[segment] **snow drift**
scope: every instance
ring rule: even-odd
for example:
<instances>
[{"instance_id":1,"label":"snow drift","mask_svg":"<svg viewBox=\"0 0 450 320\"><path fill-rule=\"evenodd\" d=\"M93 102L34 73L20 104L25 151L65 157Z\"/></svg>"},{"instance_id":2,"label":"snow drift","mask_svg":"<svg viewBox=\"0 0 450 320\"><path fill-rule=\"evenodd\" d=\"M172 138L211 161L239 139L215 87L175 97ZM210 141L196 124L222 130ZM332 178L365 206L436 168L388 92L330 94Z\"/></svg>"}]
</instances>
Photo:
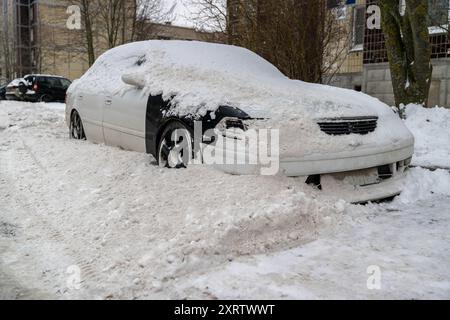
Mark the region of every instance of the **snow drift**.
<instances>
[{"instance_id":1,"label":"snow drift","mask_svg":"<svg viewBox=\"0 0 450 320\"><path fill-rule=\"evenodd\" d=\"M435 168L445 168L450 169L450 109L436 107L434 108L425 108L419 105L410 104L406 108L406 117L405 124L414 134L416 141L416 146L415 155L413 161L413 165Z\"/></svg>"}]
</instances>

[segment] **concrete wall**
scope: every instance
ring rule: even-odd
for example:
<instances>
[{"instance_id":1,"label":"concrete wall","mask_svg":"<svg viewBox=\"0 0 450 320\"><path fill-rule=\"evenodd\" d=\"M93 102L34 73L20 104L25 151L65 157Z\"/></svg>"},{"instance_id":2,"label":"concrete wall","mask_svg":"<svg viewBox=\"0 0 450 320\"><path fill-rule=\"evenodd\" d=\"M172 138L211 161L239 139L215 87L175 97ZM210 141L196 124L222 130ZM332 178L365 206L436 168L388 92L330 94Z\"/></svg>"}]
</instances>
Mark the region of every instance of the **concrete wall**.
<instances>
[{"instance_id":1,"label":"concrete wall","mask_svg":"<svg viewBox=\"0 0 450 320\"><path fill-rule=\"evenodd\" d=\"M351 89L355 90L362 87L363 77L363 76L362 72L356 72L354 73L344 73L338 74L333 77L331 81L326 79L325 78L325 83L327 83L330 85L343 88Z\"/></svg>"},{"instance_id":2,"label":"concrete wall","mask_svg":"<svg viewBox=\"0 0 450 320\"><path fill-rule=\"evenodd\" d=\"M368 64L364 65L362 77L362 86L363 92L380 99L382 101L390 105L394 105L395 103L391 79L391 76L388 63L381 63L377 64ZM429 99L429 106L433 107L437 105L441 106L450 107L450 61L449 57L444 59L434 59L432 63L434 68Z\"/></svg>"}]
</instances>

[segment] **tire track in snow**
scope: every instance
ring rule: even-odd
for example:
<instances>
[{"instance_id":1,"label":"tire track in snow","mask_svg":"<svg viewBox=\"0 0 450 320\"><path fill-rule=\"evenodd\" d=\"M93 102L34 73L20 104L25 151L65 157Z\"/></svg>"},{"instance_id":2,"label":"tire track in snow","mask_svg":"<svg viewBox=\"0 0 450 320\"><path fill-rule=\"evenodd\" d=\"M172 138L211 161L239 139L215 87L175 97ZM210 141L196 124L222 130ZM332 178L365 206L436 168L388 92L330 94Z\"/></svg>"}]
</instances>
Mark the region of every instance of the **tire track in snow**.
<instances>
[{"instance_id":1,"label":"tire track in snow","mask_svg":"<svg viewBox=\"0 0 450 320\"><path fill-rule=\"evenodd\" d=\"M47 181L43 182L47 185L52 185L57 179L50 178L52 174L51 170L44 166L30 146L22 135L18 134L18 138L22 144L24 152L19 152L14 157L11 149L11 159L7 161L7 165L2 164L3 167L8 167L7 172L12 176L9 178L5 177L11 195L15 204L14 208L23 212L23 216L39 216L40 225L35 225L32 227L38 227L42 231L41 235L47 235L47 239L57 245L53 248L57 256L66 257L73 261L72 265L78 266L81 271L81 277L82 291L83 295L92 296L89 292L91 282L95 284L100 282L102 279L100 274L94 265L95 259L86 259L85 254L73 249L73 240L61 233L59 227L50 218L45 216L42 211L36 210L35 203L28 194L16 186L21 180L22 176L16 173L11 163L31 163L32 167L29 171L42 171L46 174L40 176L39 182L43 183L42 178ZM40 203L47 203L46 207L50 207L49 205L53 200L46 197L45 193L40 195ZM52 271L57 274L63 274L71 264L59 267ZM76 296L82 292L76 292Z\"/></svg>"}]
</instances>

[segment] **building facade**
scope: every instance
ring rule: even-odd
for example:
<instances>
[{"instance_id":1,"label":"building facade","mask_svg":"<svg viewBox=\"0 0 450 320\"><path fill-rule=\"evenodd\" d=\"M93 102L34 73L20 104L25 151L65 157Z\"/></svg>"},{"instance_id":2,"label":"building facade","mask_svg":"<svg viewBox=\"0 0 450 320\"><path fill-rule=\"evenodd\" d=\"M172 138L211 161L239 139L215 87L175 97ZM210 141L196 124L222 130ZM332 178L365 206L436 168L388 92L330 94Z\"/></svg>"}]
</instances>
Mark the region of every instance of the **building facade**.
<instances>
[{"instance_id":1,"label":"building facade","mask_svg":"<svg viewBox=\"0 0 450 320\"><path fill-rule=\"evenodd\" d=\"M383 32L380 26L373 22L373 18L376 13L373 6L377 5L378 0L356 0L354 4L341 7L351 28L352 36L348 52L338 72L331 81L331 85L362 91L390 105L395 104L390 72ZM449 0L429 0L430 34L430 40L432 47L432 63L434 68L428 104L431 108L436 105L450 107L450 46L448 36L448 15L450 7Z\"/></svg>"}]
</instances>

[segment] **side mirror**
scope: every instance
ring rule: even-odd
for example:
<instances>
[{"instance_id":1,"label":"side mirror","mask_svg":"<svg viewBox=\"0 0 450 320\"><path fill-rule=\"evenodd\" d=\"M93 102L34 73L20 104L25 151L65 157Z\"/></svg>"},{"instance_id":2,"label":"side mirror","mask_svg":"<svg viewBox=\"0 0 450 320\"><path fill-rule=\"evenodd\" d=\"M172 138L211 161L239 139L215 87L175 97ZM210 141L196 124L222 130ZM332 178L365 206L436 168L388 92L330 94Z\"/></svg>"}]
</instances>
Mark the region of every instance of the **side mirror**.
<instances>
[{"instance_id":1,"label":"side mirror","mask_svg":"<svg viewBox=\"0 0 450 320\"><path fill-rule=\"evenodd\" d=\"M20 82L18 86L18 89L21 94L26 94L27 90L28 92L28 87L24 82Z\"/></svg>"},{"instance_id":2,"label":"side mirror","mask_svg":"<svg viewBox=\"0 0 450 320\"><path fill-rule=\"evenodd\" d=\"M138 88L143 88L145 85L145 81L144 76L143 76L139 74L123 74L121 78L124 83L129 85L134 86Z\"/></svg>"}]
</instances>

